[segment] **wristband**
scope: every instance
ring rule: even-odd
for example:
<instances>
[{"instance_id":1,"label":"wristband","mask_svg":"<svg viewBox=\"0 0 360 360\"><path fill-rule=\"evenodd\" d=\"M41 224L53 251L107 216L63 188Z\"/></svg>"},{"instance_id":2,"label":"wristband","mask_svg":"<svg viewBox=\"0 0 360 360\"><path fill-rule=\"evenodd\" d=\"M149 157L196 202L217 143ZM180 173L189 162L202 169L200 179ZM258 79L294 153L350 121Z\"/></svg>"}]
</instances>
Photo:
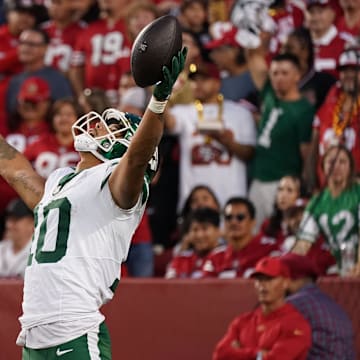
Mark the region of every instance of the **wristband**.
<instances>
[{"instance_id":1,"label":"wristband","mask_svg":"<svg viewBox=\"0 0 360 360\"><path fill-rule=\"evenodd\" d=\"M148 105L148 109L157 114L162 114L164 111L168 100L158 101L153 95Z\"/></svg>"}]
</instances>

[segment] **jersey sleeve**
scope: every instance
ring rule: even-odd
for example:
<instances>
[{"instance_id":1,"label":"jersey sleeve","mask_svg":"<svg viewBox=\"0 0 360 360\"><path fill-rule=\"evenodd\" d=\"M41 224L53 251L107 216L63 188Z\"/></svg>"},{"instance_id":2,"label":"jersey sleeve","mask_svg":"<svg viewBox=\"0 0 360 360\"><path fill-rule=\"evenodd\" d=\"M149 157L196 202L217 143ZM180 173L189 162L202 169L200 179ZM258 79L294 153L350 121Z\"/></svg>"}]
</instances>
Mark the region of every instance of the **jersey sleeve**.
<instances>
[{"instance_id":1,"label":"jersey sleeve","mask_svg":"<svg viewBox=\"0 0 360 360\"><path fill-rule=\"evenodd\" d=\"M300 223L299 230L297 234L297 238L301 240L305 240L311 242L311 243L315 243L320 231L315 215L313 212L314 205L313 207L314 200L315 202L317 198L316 196L308 205L303 215L302 219Z\"/></svg>"}]
</instances>

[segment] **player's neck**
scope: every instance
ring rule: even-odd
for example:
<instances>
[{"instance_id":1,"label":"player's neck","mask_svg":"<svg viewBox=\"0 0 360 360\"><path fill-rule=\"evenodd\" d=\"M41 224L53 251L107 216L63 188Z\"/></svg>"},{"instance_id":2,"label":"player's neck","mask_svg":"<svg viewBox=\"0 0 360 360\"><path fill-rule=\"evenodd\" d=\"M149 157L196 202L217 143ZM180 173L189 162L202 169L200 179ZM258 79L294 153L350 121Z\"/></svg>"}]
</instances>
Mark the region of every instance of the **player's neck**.
<instances>
[{"instance_id":1,"label":"player's neck","mask_svg":"<svg viewBox=\"0 0 360 360\"><path fill-rule=\"evenodd\" d=\"M80 160L78 164L77 163L76 172L77 172L88 169L97 165L101 164L102 162L101 160L97 159L94 155L89 152L79 152L80 158Z\"/></svg>"}]
</instances>

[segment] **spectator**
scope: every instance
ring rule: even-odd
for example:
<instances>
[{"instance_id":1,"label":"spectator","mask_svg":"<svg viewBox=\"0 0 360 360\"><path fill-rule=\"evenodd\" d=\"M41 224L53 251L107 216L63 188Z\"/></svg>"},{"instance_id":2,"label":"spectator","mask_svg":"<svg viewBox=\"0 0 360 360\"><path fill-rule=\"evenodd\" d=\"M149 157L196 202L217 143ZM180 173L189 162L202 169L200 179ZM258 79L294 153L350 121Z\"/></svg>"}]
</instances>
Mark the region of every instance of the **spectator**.
<instances>
[{"instance_id":1,"label":"spectator","mask_svg":"<svg viewBox=\"0 0 360 360\"><path fill-rule=\"evenodd\" d=\"M315 242L319 234L323 234L325 241L329 244L330 250L336 260L342 275L349 275L360 276L360 260L358 255L359 239L359 230L360 226L359 221L360 185L356 182L354 172L354 161L350 152L344 145L337 145L329 148L325 154L323 160L323 170L327 181L326 188L318 194L313 197L307 207L302 220L297 238L298 238L293 251L300 254L306 254Z\"/></svg>"},{"instance_id":2,"label":"spectator","mask_svg":"<svg viewBox=\"0 0 360 360\"><path fill-rule=\"evenodd\" d=\"M336 25L341 36L345 38L347 42L351 43L355 43L359 40L360 28L360 4L358 1L346 0L339 0L339 4L341 8L342 12L342 16L338 20Z\"/></svg>"},{"instance_id":3,"label":"spectator","mask_svg":"<svg viewBox=\"0 0 360 360\"><path fill-rule=\"evenodd\" d=\"M208 60L208 52L205 48L205 44L210 41L211 37L209 33L208 12L208 5L206 0L182 0L180 4L180 13L178 17L179 21L183 28L187 30L192 32L197 39L201 47L201 53L203 59Z\"/></svg>"},{"instance_id":4,"label":"spectator","mask_svg":"<svg viewBox=\"0 0 360 360\"><path fill-rule=\"evenodd\" d=\"M13 77L9 83L9 86L7 90L7 101L8 113L12 114L16 106L16 98L22 83L28 78L34 76L44 79L48 84L50 88L51 98L54 100L72 96L72 90L69 82L62 73L57 70L47 66L44 64L47 47L49 43L49 37L43 30L36 28L28 30L24 30L21 34L19 40L19 45L18 49L19 53L19 58L24 68L24 71Z\"/></svg>"},{"instance_id":5,"label":"spectator","mask_svg":"<svg viewBox=\"0 0 360 360\"><path fill-rule=\"evenodd\" d=\"M50 88L47 82L40 77L27 77L20 87L16 99L16 112L9 120L8 127L10 131L6 139L14 147L21 152L25 151L26 146L38 139L40 135L44 134L48 135L50 126L49 123L49 116L51 104L51 95Z\"/></svg>"},{"instance_id":6,"label":"spectator","mask_svg":"<svg viewBox=\"0 0 360 360\"><path fill-rule=\"evenodd\" d=\"M9 120L8 126L9 130L6 140L19 151L23 152L27 145L39 139L41 135L48 136L50 127L48 119L51 103L49 86L42 78L36 77L29 77L21 85L17 98L17 108L16 112ZM16 193L1 177L0 182L0 213L4 211L10 200L17 197Z\"/></svg>"},{"instance_id":7,"label":"spectator","mask_svg":"<svg viewBox=\"0 0 360 360\"><path fill-rule=\"evenodd\" d=\"M65 74L67 74L70 66L70 62L73 50L74 50L76 40L86 25L84 22L74 21L73 16L73 9L70 1L66 0L51 0L46 1L47 9L50 18L51 19L40 26L45 30L50 39L44 62L46 66L51 66L61 71Z\"/></svg>"},{"instance_id":8,"label":"spectator","mask_svg":"<svg viewBox=\"0 0 360 360\"><path fill-rule=\"evenodd\" d=\"M154 4L148 1L144 0L136 0L138 1L131 2L126 9L126 21L127 35L130 42L132 44L141 30L153 21L158 17L158 13L157 8Z\"/></svg>"},{"instance_id":9,"label":"spectator","mask_svg":"<svg viewBox=\"0 0 360 360\"><path fill-rule=\"evenodd\" d=\"M18 37L22 31L33 27L36 19L33 6L28 6L17 0L13 1L7 1L4 7L6 14L6 21L8 22L0 27L0 74L1 78L0 87L0 108L4 110L6 106L5 101L8 83L12 76L22 71L22 66L18 57L17 46L18 48ZM0 117L0 133L6 135L7 130L6 123L5 112L1 110Z\"/></svg>"},{"instance_id":10,"label":"spectator","mask_svg":"<svg viewBox=\"0 0 360 360\"><path fill-rule=\"evenodd\" d=\"M190 70L194 64L200 63L202 60L201 50L201 46L198 40L190 30L183 29L182 34L182 38L183 46L186 46L188 49L188 55L186 59L185 67L183 71L180 75L174 87L174 91L171 96L170 101L171 106L182 104L186 104L193 103L195 99L192 86L189 77Z\"/></svg>"},{"instance_id":11,"label":"spectator","mask_svg":"<svg viewBox=\"0 0 360 360\"><path fill-rule=\"evenodd\" d=\"M312 331L312 344L308 355L307 360L323 359L330 360L355 360L354 334L351 321L343 309L331 298L322 291L315 283L318 274L314 265L308 257L299 255L290 252L279 259L290 269L290 279L288 287L290 295L286 298L287 302L293 305L305 318L310 324Z\"/></svg>"},{"instance_id":12,"label":"spectator","mask_svg":"<svg viewBox=\"0 0 360 360\"><path fill-rule=\"evenodd\" d=\"M301 77L298 85L301 94L314 106L316 110L322 105L331 86L335 84L336 78L329 73L325 72L316 71L314 67L314 45L309 30L301 26L290 33L281 51L290 53L296 56L299 60Z\"/></svg>"},{"instance_id":13,"label":"spectator","mask_svg":"<svg viewBox=\"0 0 360 360\"><path fill-rule=\"evenodd\" d=\"M62 167L75 167L80 159L78 152L75 151L73 141L72 126L81 114L77 104L73 100L67 99L57 101L52 105L51 112L51 132L40 136L38 140L32 143L26 147L24 154L32 164L37 173L46 179L55 169Z\"/></svg>"},{"instance_id":14,"label":"spectator","mask_svg":"<svg viewBox=\"0 0 360 360\"><path fill-rule=\"evenodd\" d=\"M78 38L73 55L70 68L69 75L79 103L84 107L88 106L83 93L85 88L98 88L105 91L109 101L112 106L118 106L118 96L117 92L120 78L122 74L130 69L130 49L131 45L126 37L125 10L126 0L109 1L101 0L99 4L103 17L89 25Z\"/></svg>"},{"instance_id":15,"label":"spectator","mask_svg":"<svg viewBox=\"0 0 360 360\"><path fill-rule=\"evenodd\" d=\"M267 65L263 56L257 50L249 52L248 62L255 83L258 89L262 89L261 97L262 103L262 110L259 124L257 144L252 169L253 180L250 187L249 196L257 211L256 221L259 227L266 217L270 216L275 198L276 191L280 179L286 175L291 174L301 177L303 170L303 163L307 157L311 138L311 125L313 120L314 110L310 104L300 93L298 87L301 75L298 58L292 54L284 53L273 58L270 65L270 82L266 82L268 76Z\"/></svg>"},{"instance_id":16,"label":"spectator","mask_svg":"<svg viewBox=\"0 0 360 360\"><path fill-rule=\"evenodd\" d=\"M338 79L337 61L344 48L346 41L339 33L335 25L334 25L336 18L336 4L335 0L307 0L307 5L308 25L314 45L315 60L314 67L316 71L327 71Z\"/></svg>"},{"instance_id":17,"label":"spectator","mask_svg":"<svg viewBox=\"0 0 360 360\"><path fill-rule=\"evenodd\" d=\"M284 215L285 211L295 204L296 200L300 197L300 185L301 187L300 179L297 177L288 175L281 178L277 189L273 213L272 213L270 217L263 222L261 229L264 235L272 237L277 239L279 243L282 243L285 238L287 231L284 222Z\"/></svg>"},{"instance_id":18,"label":"spectator","mask_svg":"<svg viewBox=\"0 0 360 360\"><path fill-rule=\"evenodd\" d=\"M255 271L252 276L255 280L255 288L260 305L254 310L239 316L232 321L225 335L216 346L212 360L232 360L236 359L253 360L257 359L296 360L305 360L311 344L311 330L309 324L293 306L285 301L285 295L289 280L289 269L277 258L263 258L256 264Z\"/></svg>"},{"instance_id":19,"label":"spectator","mask_svg":"<svg viewBox=\"0 0 360 360\"><path fill-rule=\"evenodd\" d=\"M180 175L179 210L182 207L192 188L198 184L205 184L213 189L222 207L228 197L238 195L244 197L247 193L247 183L246 162L252 157L255 140L255 125L251 113L241 105L224 99L219 92L221 83L219 71L215 65L210 63L203 63L193 67L190 77L193 81L194 92L197 102L192 104L174 106L166 118L166 126L171 133L178 134L181 148L180 167Z\"/></svg>"},{"instance_id":20,"label":"spectator","mask_svg":"<svg viewBox=\"0 0 360 360\"><path fill-rule=\"evenodd\" d=\"M351 48L344 50L340 57L338 66L340 79L339 83L332 87L323 105L317 113L313 123L313 129L311 151L307 164L305 177L309 188L313 188L324 185L324 181L321 170L321 165L324 154L329 146L336 144L344 144L352 154L355 161L355 172L360 174L360 143L359 139L360 127L359 115L360 113L360 91L359 87L360 75L360 50ZM313 176L317 174L317 178Z\"/></svg>"},{"instance_id":21,"label":"spectator","mask_svg":"<svg viewBox=\"0 0 360 360\"><path fill-rule=\"evenodd\" d=\"M289 253L293 248L296 242L296 236L300 228L301 221L303 217L307 202L305 199L297 199L294 205L285 210L283 216L283 220L286 227L286 231L287 235L281 246L281 253ZM329 250L330 248L321 234L316 240L316 241L307 254L307 257L311 259L317 268L319 275L331 275L338 274L338 270L335 259Z\"/></svg>"},{"instance_id":22,"label":"spectator","mask_svg":"<svg viewBox=\"0 0 360 360\"><path fill-rule=\"evenodd\" d=\"M176 254L168 266L165 276L167 278L200 278L202 275L202 267L207 258L220 243L220 217L219 212L213 209L204 207L195 210L190 213L187 220L189 228L189 236L191 239L191 249L183 250Z\"/></svg>"},{"instance_id":23,"label":"spectator","mask_svg":"<svg viewBox=\"0 0 360 360\"><path fill-rule=\"evenodd\" d=\"M245 50L238 44L235 38L236 29L232 29L223 33L220 38L216 39L207 43L205 47L210 50L210 57L222 72L226 72L221 81L221 87L220 91L224 96L225 99L227 99L238 102L242 99L247 99L257 91L254 84L247 66L245 54Z\"/></svg>"},{"instance_id":24,"label":"spectator","mask_svg":"<svg viewBox=\"0 0 360 360\"><path fill-rule=\"evenodd\" d=\"M202 208L209 208L214 210L218 212L221 210L219 202L216 196L211 188L205 185L196 185L191 191L188 197L185 202L182 210L180 215L177 220L178 224L178 243L174 250L176 254L176 252L186 250L191 248L192 244L191 237L189 233L189 227L190 225L188 221L190 214L195 210Z\"/></svg>"},{"instance_id":25,"label":"spectator","mask_svg":"<svg viewBox=\"0 0 360 360\"><path fill-rule=\"evenodd\" d=\"M278 254L278 245L275 238L266 237L261 234L253 237L253 230L255 223L255 209L252 203L248 200L244 198L230 198L227 202L224 211L224 237L227 245L220 248L210 256L204 264L203 269L204 277L214 277L225 278L248 277L258 260L265 256L270 255Z\"/></svg>"},{"instance_id":26,"label":"spectator","mask_svg":"<svg viewBox=\"0 0 360 360\"><path fill-rule=\"evenodd\" d=\"M26 206L24 202L19 199L14 199L9 204L6 210L5 219L5 237L0 243L0 277L15 277L19 276L24 277L25 270L27 265L27 261L29 256L34 225L34 219L32 211Z\"/></svg>"}]
</instances>

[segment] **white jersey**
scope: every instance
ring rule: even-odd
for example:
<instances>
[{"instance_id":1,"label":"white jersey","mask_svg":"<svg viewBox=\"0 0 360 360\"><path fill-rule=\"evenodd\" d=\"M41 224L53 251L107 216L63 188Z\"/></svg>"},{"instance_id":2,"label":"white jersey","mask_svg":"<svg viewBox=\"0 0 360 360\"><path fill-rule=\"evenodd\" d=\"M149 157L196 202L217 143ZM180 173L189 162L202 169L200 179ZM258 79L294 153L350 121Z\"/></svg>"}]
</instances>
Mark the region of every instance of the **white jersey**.
<instances>
[{"instance_id":1,"label":"white jersey","mask_svg":"<svg viewBox=\"0 0 360 360\"><path fill-rule=\"evenodd\" d=\"M113 200L107 181L118 160L104 163L89 169L76 173L70 168L59 169L52 173L46 182L44 196L35 210L35 229L28 266L25 273L23 308L23 314L20 318L22 328L17 343L32 348L44 348L57 345L79 337L104 320L104 316L99 312L99 308L113 297L113 292L120 277L120 266L127 256L131 239L143 215L146 200L140 196L137 204L130 210L120 209Z\"/></svg>"},{"instance_id":2,"label":"white jersey","mask_svg":"<svg viewBox=\"0 0 360 360\"><path fill-rule=\"evenodd\" d=\"M247 182L246 163L229 153L221 144L214 140L209 141L209 137L204 136L197 131L198 118L198 114L194 104L187 105L178 105L173 107L170 112L175 116L176 124L174 132L179 135L181 152L180 161L180 178L179 201L179 211L184 203L194 186L202 184L210 187L215 193L222 207L231 196L247 196ZM255 123L251 114L248 110L241 105L234 102L225 100L223 104L223 119L224 127L233 131L235 142L245 145L256 145L256 130ZM204 117L215 118L218 116L218 104L203 104Z\"/></svg>"},{"instance_id":3,"label":"white jersey","mask_svg":"<svg viewBox=\"0 0 360 360\"><path fill-rule=\"evenodd\" d=\"M29 238L29 241L24 248L19 251L15 253L13 249L13 244L11 240L2 240L0 243L0 277L24 277L24 275L30 250L31 242Z\"/></svg>"}]
</instances>

